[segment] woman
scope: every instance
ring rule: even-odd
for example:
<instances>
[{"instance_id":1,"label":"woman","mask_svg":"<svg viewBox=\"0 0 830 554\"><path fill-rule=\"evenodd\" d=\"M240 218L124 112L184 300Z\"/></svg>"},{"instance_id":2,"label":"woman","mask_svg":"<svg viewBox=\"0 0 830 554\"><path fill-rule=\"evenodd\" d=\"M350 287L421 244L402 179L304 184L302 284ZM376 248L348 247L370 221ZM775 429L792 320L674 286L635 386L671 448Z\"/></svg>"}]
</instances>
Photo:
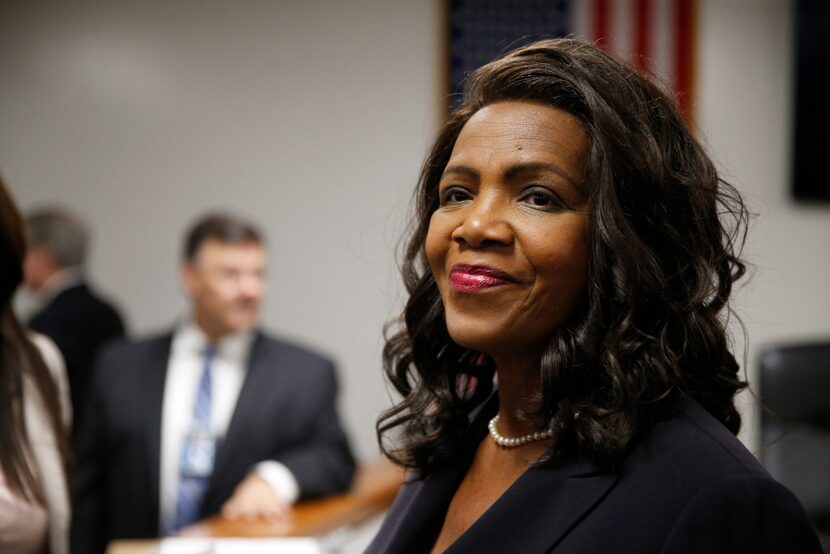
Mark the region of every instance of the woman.
<instances>
[{"instance_id":1,"label":"woman","mask_svg":"<svg viewBox=\"0 0 830 554\"><path fill-rule=\"evenodd\" d=\"M11 299L22 279L22 264L25 246L21 218L4 185L0 180L0 315L0 442L0 552L68 554L69 497L67 472L70 456L68 433L69 427L69 400L62 360L55 346L43 336L28 336L12 313Z\"/></svg>"},{"instance_id":2,"label":"woman","mask_svg":"<svg viewBox=\"0 0 830 554\"><path fill-rule=\"evenodd\" d=\"M404 328L387 340L384 357L387 376L403 398L377 424L382 447L389 458L414 470L368 552L818 552L817 539L797 500L765 472L734 436L741 424L733 396L745 386L728 345L726 317L732 284L745 272L739 254L746 214L737 191L722 181L668 98L651 83L593 46L571 40L550 40L529 45L479 69L470 77L463 105L450 116L426 160L416 194L418 225L409 241L403 271L410 297L403 315Z\"/></svg>"}]
</instances>

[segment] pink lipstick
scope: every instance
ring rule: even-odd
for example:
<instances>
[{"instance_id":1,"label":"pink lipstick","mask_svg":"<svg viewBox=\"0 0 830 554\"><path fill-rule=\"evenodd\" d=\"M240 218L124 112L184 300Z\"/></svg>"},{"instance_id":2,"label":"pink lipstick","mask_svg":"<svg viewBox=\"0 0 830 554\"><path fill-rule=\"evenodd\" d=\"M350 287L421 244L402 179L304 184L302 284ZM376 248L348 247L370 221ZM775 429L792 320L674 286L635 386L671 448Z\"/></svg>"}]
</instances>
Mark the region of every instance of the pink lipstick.
<instances>
[{"instance_id":1,"label":"pink lipstick","mask_svg":"<svg viewBox=\"0 0 830 554\"><path fill-rule=\"evenodd\" d=\"M478 265L456 264L451 269L449 275L449 279L451 287L457 290L467 292L474 292L517 282L514 278L508 274L500 270L488 266Z\"/></svg>"}]
</instances>

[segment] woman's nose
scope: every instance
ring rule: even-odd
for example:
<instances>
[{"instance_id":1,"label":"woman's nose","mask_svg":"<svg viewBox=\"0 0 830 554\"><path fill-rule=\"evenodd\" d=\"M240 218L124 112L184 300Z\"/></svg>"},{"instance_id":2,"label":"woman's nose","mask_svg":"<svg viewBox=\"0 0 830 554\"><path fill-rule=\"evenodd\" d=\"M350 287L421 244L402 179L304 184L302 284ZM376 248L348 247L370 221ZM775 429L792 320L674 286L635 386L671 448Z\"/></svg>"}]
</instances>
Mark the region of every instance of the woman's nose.
<instances>
[{"instance_id":1,"label":"woman's nose","mask_svg":"<svg viewBox=\"0 0 830 554\"><path fill-rule=\"evenodd\" d=\"M499 199L488 199L479 197L470 204L462 212L462 218L452 234L452 238L455 242L477 248L486 246L507 245L511 244L513 239L513 231L506 218L506 208Z\"/></svg>"}]
</instances>

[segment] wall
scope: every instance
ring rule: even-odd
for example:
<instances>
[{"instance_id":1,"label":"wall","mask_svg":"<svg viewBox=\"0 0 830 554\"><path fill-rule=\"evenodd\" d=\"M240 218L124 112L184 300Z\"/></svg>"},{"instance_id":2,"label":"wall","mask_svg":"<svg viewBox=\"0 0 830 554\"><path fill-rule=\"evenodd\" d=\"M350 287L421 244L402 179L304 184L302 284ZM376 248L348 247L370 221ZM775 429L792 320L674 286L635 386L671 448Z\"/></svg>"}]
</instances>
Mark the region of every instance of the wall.
<instances>
[{"instance_id":1,"label":"wall","mask_svg":"<svg viewBox=\"0 0 830 554\"><path fill-rule=\"evenodd\" d=\"M267 328L322 349L339 360L344 391L341 407L362 458L376 453L372 422L389 400L380 377L381 325L401 308L401 295L393 259L418 167L440 116L441 2L326 1L221 3L190 0L105 3L87 0L73 3L4 2L0 12L0 169L23 208L59 201L81 214L96 232L91 272L103 291L120 300L137 335L169 327L185 307L176 280L179 237L191 218L209 208L229 208L260 222L268 236L272 263L264 321ZM701 134L728 179L745 193L755 217L745 253L754 265L753 279L738 291L738 310L747 327L749 368L764 344L830 335L830 272L828 207L796 206L789 196L791 4L781 0L701 0L698 121Z\"/></svg>"},{"instance_id":2,"label":"wall","mask_svg":"<svg viewBox=\"0 0 830 554\"><path fill-rule=\"evenodd\" d=\"M745 254L751 264L749 280L738 291L736 298L737 312L745 324L748 343L737 333L736 347L747 352L749 377L753 383L759 354L766 346L806 340L830 338L830 249L830 206L796 204L790 194L794 38L794 3L781 0L703 0L700 8L699 109L701 131L725 178L737 186L744 194L750 209L755 215L751 223ZM747 410L747 425L740 437L756 448L753 415ZM756 403L747 396L742 399L745 407Z\"/></svg>"},{"instance_id":3,"label":"wall","mask_svg":"<svg viewBox=\"0 0 830 554\"><path fill-rule=\"evenodd\" d=\"M343 387L341 409L362 457L377 453L372 425L380 409L389 405L379 366L382 324L400 310L399 279L392 259L420 163L438 122L438 4L376 1L231 2L180 1L86 2L3 2L0 7L0 169L23 209L59 201L87 219L95 235L90 272L102 290L120 302L136 335L169 328L185 306L177 281L177 259L182 231L197 214L216 208L234 210L260 223L268 237L271 262L264 326L278 333L319 348L338 359Z\"/></svg>"}]
</instances>

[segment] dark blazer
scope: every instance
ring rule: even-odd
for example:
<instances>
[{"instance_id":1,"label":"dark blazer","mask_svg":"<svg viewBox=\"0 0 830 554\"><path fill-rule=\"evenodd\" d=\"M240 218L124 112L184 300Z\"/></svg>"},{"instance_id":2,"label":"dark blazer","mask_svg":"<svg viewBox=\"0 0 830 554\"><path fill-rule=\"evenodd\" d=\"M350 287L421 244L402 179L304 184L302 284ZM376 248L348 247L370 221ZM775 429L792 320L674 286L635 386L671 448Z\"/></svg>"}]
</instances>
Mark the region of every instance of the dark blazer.
<instances>
[{"instance_id":1,"label":"dark blazer","mask_svg":"<svg viewBox=\"0 0 830 554\"><path fill-rule=\"evenodd\" d=\"M103 351L96 365L88 415L82 426L77 459L72 537L72 553L103 552L107 542L112 539L156 537L159 533L159 469L162 402L171 338L167 336L144 341L115 343ZM259 334L253 341L248 370L226 434L218 448L212 477L204 499L200 517L215 515L255 464L264 460L276 460L287 466L298 482L302 499L343 491L349 486L354 470L354 461L336 412L335 404L337 389L334 366L331 361L305 350Z\"/></svg>"},{"instance_id":2,"label":"dark blazer","mask_svg":"<svg viewBox=\"0 0 830 554\"><path fill-rule=\"evenodd\" d=\"M667 418L654 426L635 446L616 471L601 471L590 460L574 457L554 468L530 468L445 552L452 553L552 553L561 554L592 553L702 553L821 553L816 535L799 502L786 488L774 481L737 439L695 401L687 398L678 401ZM497 403L491 401L471 426L466 454L458 463L420 480L411 480L404 486L367 554L429 552L441 528L448 505L465 474Z\"/></svg>"},{"instance_id":3,"label":"dark blazer","mask_svg":"<svg viewBox=\"0 0 830 554\"><path fill-rule=\"evenodd\" d=\"M74 418L75 422L81 421L83 416L94 357L102 345L111 340L122 337L125 331L123 321L117 310L109 303L93 293L86 284L81 283L61 291L50 302L31 318L29 324L30 328L51 338L58 347L66 363Z\"/></svg>"}]
</instances>

